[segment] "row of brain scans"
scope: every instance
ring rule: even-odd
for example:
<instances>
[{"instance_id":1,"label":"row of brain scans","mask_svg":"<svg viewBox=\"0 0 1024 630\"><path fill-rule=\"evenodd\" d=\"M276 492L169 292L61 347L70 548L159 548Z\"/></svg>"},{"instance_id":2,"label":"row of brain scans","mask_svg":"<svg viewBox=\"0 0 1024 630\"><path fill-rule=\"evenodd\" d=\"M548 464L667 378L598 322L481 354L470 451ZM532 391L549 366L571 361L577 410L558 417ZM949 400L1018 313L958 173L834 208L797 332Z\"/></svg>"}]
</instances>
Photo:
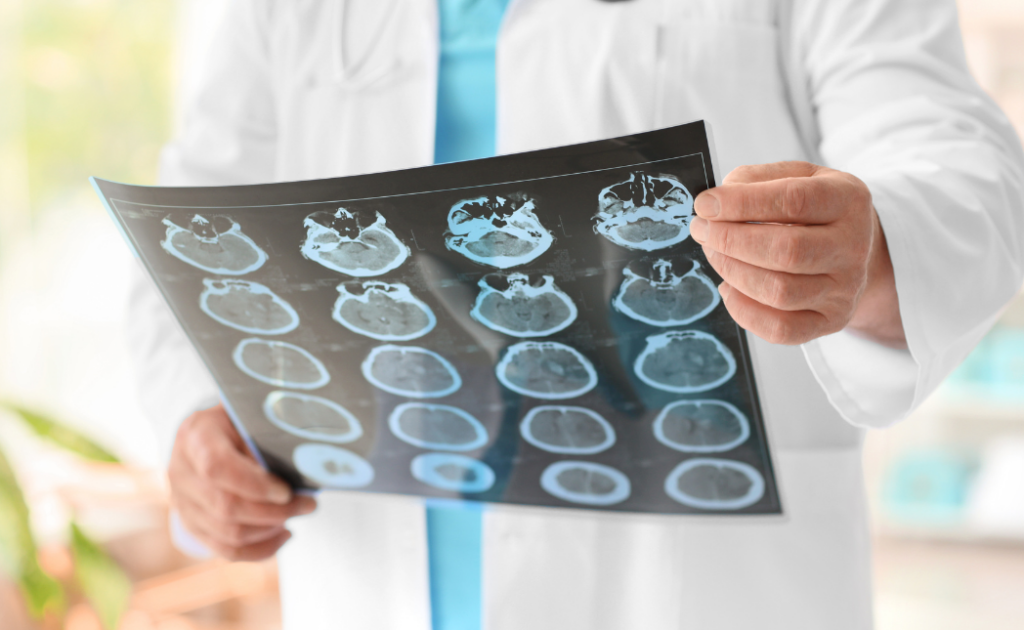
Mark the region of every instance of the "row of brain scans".
<instances>
[{"instance_id":1,"label":"row of brain scans","mask_svg":"<svg viewBox=\"0 0 1024 630\"><path fill-rule=\"evenodd\" d=\"M451 362L428 348L393 343L416 340L433 331L438 318L404 283L372 279L399 268L411 254L378 211L371 217L342 208L305 217L306 237L299 250L305 258L351 278L339 284L331 318L348 330L384 343L373 348L361 363L362 376L377 389L414 400L396 406L387 421L394 436L427 452L413 458L409 471L416 480L439 489L472 494L490 489L496 476L487 464L462 454L485 446L490 438L481 423L465 410L435 401L459 390L463 381ZM200 309L221 324L252 335L238 343L231 358L247 376L278 388L266 397L263 408L266 419L280 429L307 440L292 453L297 470L326 488L360 488L374 481L373 467L359 455L336 445L357 441L364 433L358 419L338 403L306 392L323 387L331 378L324 364L304 347L261 337L288 334L301 325L295 308L265 285L239 278L260 268L269 256L229 217L195 215L185 227L166 217L165 252L216 277L203 279ZM523 193L461 200L449 211L446 247L475 262L498 270L481 278L470 316L492 330L522 340L510 346L494 369L498 382L514 392L543 401L568 401L596 387L599 375L587 357L568 345L541 339L569 327L577 317L577 307L550 275L532 275L510 269L537 259L555 240L536 215L536 203ZM594 231L619 246L652 252L686 240L694 199L676 178L633 173L628 180L601 190ZM651 264L631 263L611 304L620 314L661 329L685 326L711 313L721 300L716 288L695 260L685 269L677 269L669 259L659 258ZM667 330L649 336L632 369L649 386L671 393L694 394L718 387L734 376L738 365L730 350L711 334L690 330ZM676 401L661 411L652 427L657 441L680 452L706 454L729 451L750 436L749 420L730 403L709 399ZM764 480L755 468L737 461L701 456L680 463L665 480L665 494L686 506L703 509L739 509L755 503L764 493ZM564 404L547 404L532 408L519 425L523 439L538 449L561 455L592 455L614 447L615 429L593 410ZM631 496L630 480L624 473L604 464L569 459L552 463L539 478L542 489L559 499L583 505L615 505Z\"/></svg>"}]
</instances>

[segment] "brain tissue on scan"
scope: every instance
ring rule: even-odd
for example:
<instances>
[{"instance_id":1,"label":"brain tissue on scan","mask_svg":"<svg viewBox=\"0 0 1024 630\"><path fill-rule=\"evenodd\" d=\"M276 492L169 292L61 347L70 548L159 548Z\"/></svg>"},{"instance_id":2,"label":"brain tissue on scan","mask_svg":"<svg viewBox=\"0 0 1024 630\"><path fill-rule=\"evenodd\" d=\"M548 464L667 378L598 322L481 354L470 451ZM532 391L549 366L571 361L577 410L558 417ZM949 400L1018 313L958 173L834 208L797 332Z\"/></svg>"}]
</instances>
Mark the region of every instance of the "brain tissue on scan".
<instances>
[{"instance_id":1,"label":"brain tissue on scan","mask_svg":"<svg viewBox=\"0 0 1024 630\"><path fill-rule=\"evenodd\" d=\"M456 407L445 405L410 402L398 405L389 416L388 425L396 437L412 445L422 448L438 450L467 451L479 448L486 444L488 437L486 430L477 419L465 411Z\"/></svg>"},{"instance_id":2,"label":"brain tissue on scan","mask_svg":"<svg viewBox=\"0 0 1024 630\"><path fill-rule=\"evenodd\" d=\"M664 489L671 498L685 505L696 508L710 510L736 510L752 505L761 499L764 494L765 484L763 477L756 469L745 463L722 459L710 458L694 458L679 464L666 479Z\"/></svg>"},{"instance_id":3,"label":"brain tissue on scan","mask_svg":"<svg viewBox=\"0 0 1024 630\"><path fill-rule=\"evenodd\" d=\"M552 234L543 226L534 212L535 206L534 201L520 194L503 196L489 196L460 201L451 208L448 217L447 247L478 263L504 269L530 262L545 252L553 242Z\"/></svg>"},{"instance_id":4,"label":"brain tissue on scan","mask_svg":"<svg viewBox=\"0 0 1024 630\"><path fill-rule=\"evenodd\" d=\"M648 175L642 172L635 172L626 180L603 189L599 195L599 210L596 216L595 232L621 246L635 250L652 251L680 243L689 237L689 223L693 215L693 196L677 179L668 175Z\"/></svg>"},{"instance_id":5,"label":"brain tissue on scan","mask_svg":"<svg viewBox=\"0 0 1024 630\"><path fill-rule=\"evenodd\" d=\"M615 309L634 319L653 326L665 327L685 325L701 319L715 309L721 300L716 286L700 269L700 264L694 260L691 270L681 275L674 274L670 261L659 258L647 272L637 272L628 267L624 271L625 279L612 303Z\"/></svg>"},{"instance_id":6,"label":"brain tissue on scan","mask_svg":"<svg viewBox=\"0 0 1024 630\"><path fill-rule=\"evenodd\" d=\"M615 443L616 435L610 423L594 411L586 408L567 406L539 406L529 411L520 424L520 433L526 441L538 448L549 452L563 454L594 454L607 450Z\"/></svg>"},{"instance_id":7,"label":"brain tissue on scan","mask_svg":"<svg viewBox=\"0 0 1024 630\"><path fill-rule=\"evenodd\" d=\"M596 371L588 359L571 347L555 342L543 342L525 341L511 346L496 367L496 376L505 387L524 395L541 399L564 399L579 396L593 389L598 381Z\"/></svg>"},{"instance_id":8,"label":"brain tissue on scan","mask_svg":"<svg viewBox=\"0 0 1024 630\"><path fill-rule=\"evenodd\" d=\"M250 238L242 232L239 224L229 217L217 215L210 218L198 214L193 216L187 227L180 226L168 217L161 222L167 227L165 237L161 242L162 248L173 256L193 266L210 273L221 275L244 275L261 267L267 261L267 254Z\"/></svg>"},{"instance_id":9,"label":"brain tissue on scan","mask_svg":"<svg viewBox=\"0 0 1024 630\"><path fill-rule=\"evenodd\" d=\"M723 401L713 400L684 400L674 402L662 410L657 417L653 426L655 437L666 446L682 452L690 452L703 453L728 451L746 441L750 435L749 421L735 406Z\"/></svg>"},{"instance_id":10,"label":"brain tissue on scan","mask_svg":"<svg viewBox=\"0 0 1024 630\"><path fill-rule=\"evenodd\" d=\"M263 405L264 415L272 424L291 434L307 439L338 443L354 442L364 434L360 423L351 412L333 401L316 396L284 391L273 391L266 398Z\"/></svg>"},{"instance_id":11,"label":"brain tissue on scan","mask_svg":"<svg viewBox=\"0 0 1024 630\"><path fill-rule=\"evenodd\" d=\"M736 361L731 351L712 335L697 331L671 331L665 333L649 336L644 351L638 356L634 365L634 371L641 380L654 388L675 393L694 393L710 390L727 382L736 372Z\"/></svg>"},{"instance_id":12,"label":"brain tissue on scan","mask_svg":"<svg viewBox=\"0 0 1024 630\"><path fill-rule=\"evenodd\" d=\"M606 465L583 461L562 461L549 465L541 475L541 487L551 495L566 501L579 504L605 506L619 503L630 497L631 487L629 479L621 471Z\"/></svg>"},{"instance_id":13,"label":"brain tissue on scan","mask_svg":"<svg viewBox=\"0 0 1024 630\"><path fill-rule=\"evenodd\" d=\"M365 281L360 283L343 283L337 287L339 294L332 313L333 319L354 332L383 341L405 341L418 338L430 332L436 324L436 318L429 306L414 296L406 285L401 283L391 284L379 281Z\"/></svg>"},{"instance_id":14,"label":"brain tissue on scan","mask_svg":"<svg viewBox=\"0 0 1024 630\"><path fill-rule=\"evenodd\" d=\"M330 377L322 362L303 348L289 343L252 338L248 338L241 341L234 350L232 357L237 367L252 378L277 387L296 389L314 389L324 386L330 381Z\"/></svg>"},{"instance_id":15,"label":"brain tissue on scan","mask_svg":"<svg viewBox=\"0 0 1024 630\"><path fill-rule=\"evenodd\" d=\"M293 452L293 461L297 470L304 476L323 488L347 489L364 487L373 482L374 470L368 462L357 454L342 448L324 444L306 443L298 446Z\"/></svg>"},{"instance_id":16,"label":"brain tissue on scan","mask_svg":"<svg viewBox=\"0 0 1024 630\"><path fill-rule=\"evenodd\" d=\"M486 491L492 487L496 478L495 473L487 464L462 455L447 453L426 453L416 456L411 463L411 472L414 478L428 485L444 490L462 493L477 493Z\"/></svg>"},{"instance_id":17,"label":"brain tissue on scan","mask_svg":"<svg viewBox=\"0 0 1024 630\"><path fill-rule=\"evenodd\" d=\"M203 279L205 288L200 297L200 309L217 321L232 328L248 333L273 335L288 333L299 326L299 318L292 306L278 296L266 286L255 282L235 279Z\"/></svg>"},{"instance_id":18,"label":"brain tissue on scan","mask_svg":"<svg viewBox=\"0 0 1024 630\"><path fill-rule=\"evenodd\" d=\"M542 275L539 282L531 282L528 275L520 273L513 273L504 278L493 274L484 277L477 283L481 290L470 313L473 318L493 330L516 337L538 337L553 334L568 327L577 317L577 308L570 298L555 285L553 276Z\"/></svg>"},{"instance_id":19,"label":"brain tissue on scan","mask_svg":"<svg viewBox=\"0 0 1024 630\"><path fill-rule=\"evenodd\" d=\"M361 214L340 208L334 212L320 211L307 216L303 222L308 232L300 250L303 256L335 271L354 277L369 277L378 276L397 268L407 259L411 252L386 225L384 217L378 212L371 223Z\"/></svg>"},{"instance_id":20,"label":"brain tissue on scan","mask_svg":"<svg viewBox=\"0 0 1024 630\"><path fill-rule=\"evenodd\" d=\"M385 391L401 396L421 398L434 398L446 396L458 390L462 383L461 378L451 363L437 353L423 348L408 346L384 345L373 349L361 365L363 376L372 384Z\"/></svg>"}]
</instances>

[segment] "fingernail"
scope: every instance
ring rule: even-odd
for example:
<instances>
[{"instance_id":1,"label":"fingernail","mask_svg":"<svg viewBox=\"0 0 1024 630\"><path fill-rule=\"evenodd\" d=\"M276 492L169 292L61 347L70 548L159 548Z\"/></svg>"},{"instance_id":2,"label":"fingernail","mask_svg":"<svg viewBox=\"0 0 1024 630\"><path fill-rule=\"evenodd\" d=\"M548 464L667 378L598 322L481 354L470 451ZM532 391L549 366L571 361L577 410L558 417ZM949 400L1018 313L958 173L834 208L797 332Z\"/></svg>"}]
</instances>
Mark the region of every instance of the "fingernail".
<instances>
[{"instance_id":1,"label":"fingernail","mask_svg":"<svg viewBox=\"0 0 1024 630\"><path fill-rule=\"evenodd\" d=\"M268 500L273 503L280 504L287 504L291 499L291 490L286 485L279 483L274 483L268 492Z\"/></svg>"},{"instance_id":2,"label":"fingernail","mask_svg":"<svg viewBox=\"0 0 1024 630\"><path fill-rule=\"evenodd\" d=\"M715 217L719 215L720 211L720 205L719 201L712 193L705 191L696 197L694 209L696 213L702 217Z\"/></svg>"},{"instance_id":3,"label":"fingernail","mask_svg":"<svg viewBox=\"0 0 1024 630\"><path fill-rule=\"evenodd\" d=\"M702 243L706 240L709 228L708 221L705 219L698 217L694 217L690 223L690 234L698 243Z\"/></svg>"},{"instance_id":4,"label":"fingernail","mask_svg":"<svg viewBox=\"0 0 1024 630\"><path fill-rule=\"evenodd\" d=\"M311 513L315 511L317 507L317 503L316 500L309 497L303 497L300 504L298 508L298 515L306 515Z\"/></svg>"}]
</instances>

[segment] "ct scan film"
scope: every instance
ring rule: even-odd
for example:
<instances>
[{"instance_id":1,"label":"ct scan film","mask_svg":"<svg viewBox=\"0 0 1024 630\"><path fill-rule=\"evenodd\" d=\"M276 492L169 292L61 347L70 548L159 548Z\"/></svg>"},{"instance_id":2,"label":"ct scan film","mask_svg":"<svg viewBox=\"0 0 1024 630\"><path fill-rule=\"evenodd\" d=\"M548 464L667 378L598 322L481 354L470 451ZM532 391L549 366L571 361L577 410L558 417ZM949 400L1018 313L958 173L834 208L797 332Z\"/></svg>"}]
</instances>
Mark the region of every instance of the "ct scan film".
<instances>
[{"instance_id":1,"label":"ct scan film","mask_svg":"<svg viewBox=\"0 0 1024 630\"><path fill-rule=\"evenodd\" d=\"M364 491L540 506L667 514L780 514L781 508L745 334L729 316L717 291L718 278L689 234L695 196L715 183L705 125L700 122L650 133L547 150L395 172L306 182L215 188L146 188L94 180L108 208L213 374L237 426L263 464L298 488Z\"/></svg>"}]
</instances>

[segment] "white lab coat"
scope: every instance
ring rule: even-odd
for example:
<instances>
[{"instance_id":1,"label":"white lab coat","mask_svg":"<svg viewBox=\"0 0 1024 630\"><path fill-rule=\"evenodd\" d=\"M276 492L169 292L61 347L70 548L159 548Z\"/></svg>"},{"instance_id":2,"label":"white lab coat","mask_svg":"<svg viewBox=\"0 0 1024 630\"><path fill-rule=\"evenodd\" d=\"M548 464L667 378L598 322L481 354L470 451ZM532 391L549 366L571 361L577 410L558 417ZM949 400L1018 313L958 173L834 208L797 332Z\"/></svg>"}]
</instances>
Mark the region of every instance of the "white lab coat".
<instances>
[{"instance_id":1,"label":"white lab coat","mask_svg":"<svg viewBox=\"0 0 1024 630\"><path fill-rule=\"evenodd\" d=\"M889 350L843 332L793 349L754 341L755 360L786 516L782 518L604 516L565 510L494 507L485 512L483 564L484 628L503 629L611 630L665 628L862 629L871 627L870 556L860 458L861 428L888 425L909 413L968 354L1021 283L1024 260L1024 156L1007 120L967 74L953 0L634 0L615 4L588 0L512 0L498 43L498 147L504 153L599 139L706 118L714 128L721 175L742 164L804 158L854 173L870 187L893 261L909 352ZM232 4L178 137L163 154L162 181L168 185L210 185L321 178L426 165L432 161L438 45L435 0L240 0ZM430 628L423 505L411 498L333 493L321 495L319 512L291 522L295 535L279 555L286 630ZM138 350L143 401L169 448L181 419L216 400L216 388L152 288L140 279L134 295L133 346Z\"/></svg>"}]
</instances>

